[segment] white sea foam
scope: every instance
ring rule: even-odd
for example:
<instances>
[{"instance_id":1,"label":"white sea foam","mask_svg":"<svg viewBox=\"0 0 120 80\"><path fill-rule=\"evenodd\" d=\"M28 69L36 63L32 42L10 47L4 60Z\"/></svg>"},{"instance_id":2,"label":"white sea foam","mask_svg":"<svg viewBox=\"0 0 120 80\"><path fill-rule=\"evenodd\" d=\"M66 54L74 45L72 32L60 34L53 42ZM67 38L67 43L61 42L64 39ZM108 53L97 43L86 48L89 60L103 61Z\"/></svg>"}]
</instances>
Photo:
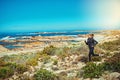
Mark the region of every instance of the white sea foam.
<instances>
[{"instance_id":1,"label":"white sea foam","mask_svg":"<svg viewBox=\"0 0 120 80\"><path fill-rule=\"evenodd\" d=\"M0 41L7 40L16 40L17 38L18 37L13 37L8 36L1 38Z\"/></svg>"}]
</instances>

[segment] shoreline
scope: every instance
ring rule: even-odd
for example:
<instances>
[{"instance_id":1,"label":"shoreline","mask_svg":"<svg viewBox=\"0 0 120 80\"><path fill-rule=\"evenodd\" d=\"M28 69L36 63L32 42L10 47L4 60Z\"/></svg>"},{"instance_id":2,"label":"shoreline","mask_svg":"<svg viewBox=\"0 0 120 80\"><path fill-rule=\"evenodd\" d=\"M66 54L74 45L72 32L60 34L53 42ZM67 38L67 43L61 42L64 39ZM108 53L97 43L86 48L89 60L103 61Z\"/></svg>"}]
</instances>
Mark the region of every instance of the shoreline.
<instances>
[{"instance_id":1,"label":"shoreline","mask_svg":"<svg viewBox=\"0 0 120 80\"><path fill-rule=\"evenodd\" d=\"M6 51L0 52L0 57L7 55L18 54L24 53L35 52L41 51L47 46L52 45L56 47L58 47L69 46L72 42L70 41L74 40L72 41L77 41L73 43L79 44L78 43L83 41L87 39L86 36L81 34L80 37L71 37L61 36L63 37L59 36L55 36L43 37L39 36L41 37L35 37L30 39L31 40L35 41L31 43L19 44L14 45L17 46L25 46L22 48L20 48ZM120 37L120 35L117 34L113 35L112 33L115 31L111 32L111 31L107 31L107 32L96 33L95 35L95 39L100 43L102 43L108 41L114 40L118 37ZM44 40L46 42L41 42L40 40ZM118 30L117 32L119 33L120 31ZM56 41L54 40L58 40L58 42ZM28 40L29 42L29 38ZM108 35L110 36L107 36ZM51 42L48 42L49 41ZM110 33L112 34L109 33L112 32Z\"/></svg>"}]
</instances>

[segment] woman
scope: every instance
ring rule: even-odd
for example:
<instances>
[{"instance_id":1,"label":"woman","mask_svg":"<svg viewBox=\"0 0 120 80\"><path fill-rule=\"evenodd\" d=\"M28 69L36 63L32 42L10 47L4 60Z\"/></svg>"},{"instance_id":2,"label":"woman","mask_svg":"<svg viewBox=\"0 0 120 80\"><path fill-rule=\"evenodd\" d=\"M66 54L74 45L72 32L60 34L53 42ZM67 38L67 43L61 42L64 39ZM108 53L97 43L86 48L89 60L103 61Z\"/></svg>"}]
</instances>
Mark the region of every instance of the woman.
<instances>
[{"instance_id":1,"label":"woman","mask_svg":"<svg viewBox=\"0 0 120 80\"><path fill-rule=\"evenodd\" d=\"M84 42L88 45L89 49L89 56L88 54L89 58L89 61L91 61L91 55L94 56L100 56L98 54L94 54L94 48L97 43L98 45L98 43L94 38L94 34L89 34L87 41Z\"/></svg>"}]
</instances>

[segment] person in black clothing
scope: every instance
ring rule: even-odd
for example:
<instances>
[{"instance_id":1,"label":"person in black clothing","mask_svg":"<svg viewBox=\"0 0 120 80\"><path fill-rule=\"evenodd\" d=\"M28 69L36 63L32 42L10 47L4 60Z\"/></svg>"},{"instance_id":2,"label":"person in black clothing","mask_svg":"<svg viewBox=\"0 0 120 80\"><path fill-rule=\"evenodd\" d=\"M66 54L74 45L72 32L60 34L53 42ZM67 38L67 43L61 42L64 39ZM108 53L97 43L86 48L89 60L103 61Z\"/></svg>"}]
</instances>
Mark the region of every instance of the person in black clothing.
<instances>
[{"instance_id":1,"label":"person in black clothing","mask_svg":"<svg viewBox=\"0 0 120 80\"><path fill-rule=\"evenodd\" d=\"M94 48L97 43L98 45L98 42L93 38L94 36L94 34L89 34L89 36L87 40L87 41L84 42L88 45L89 49L89 56L88 54L89 58L89 61L91 61L91 56L100 56L98 54L94 54Z\"/></svg>"}]
</instances>

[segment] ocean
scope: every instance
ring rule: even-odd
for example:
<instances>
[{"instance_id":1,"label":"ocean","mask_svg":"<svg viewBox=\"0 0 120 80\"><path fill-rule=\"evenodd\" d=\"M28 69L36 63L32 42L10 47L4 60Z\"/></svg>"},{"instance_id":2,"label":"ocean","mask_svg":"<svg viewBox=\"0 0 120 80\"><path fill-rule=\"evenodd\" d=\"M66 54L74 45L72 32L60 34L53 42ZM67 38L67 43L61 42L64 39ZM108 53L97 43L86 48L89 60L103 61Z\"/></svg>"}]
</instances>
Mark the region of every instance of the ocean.
<instances>
[{"instance_id":1,"label":"ocean","mask_svg":"<svg viewBox=\"0 0 120 80\"><path fill-rule=\"evenodd\" d=\"M0 35L0 40L9 39L19 39L23 37L27 37L40 36L77 36L79 34L87 34L91 32L87 31L65 31L63 32L10 32L12 33L8 32L1 32Z\"/></svg>"},{"instance_id":2,"label":"ocean","mask_svg":"<svg viewBox=\"0 0 120 80\"><path fill-rule=\"evenodd\" d=\"M7 48L9 49L20 48L23 46L14 46L14 44L18 44L19 43L9 42L5 42L5 40L9 41L10 40L21 40L25 38L28 38L36 36L66 36L79 37L76 35L83 34L87 34L91 32L88 31L66 31L62 32L10 32L12 33L8 32L3 32L5 33L1 32L0 33L0 45L2 45ZM22 44L24 44L23 42Z\"/></svg>"}]
</instances>

